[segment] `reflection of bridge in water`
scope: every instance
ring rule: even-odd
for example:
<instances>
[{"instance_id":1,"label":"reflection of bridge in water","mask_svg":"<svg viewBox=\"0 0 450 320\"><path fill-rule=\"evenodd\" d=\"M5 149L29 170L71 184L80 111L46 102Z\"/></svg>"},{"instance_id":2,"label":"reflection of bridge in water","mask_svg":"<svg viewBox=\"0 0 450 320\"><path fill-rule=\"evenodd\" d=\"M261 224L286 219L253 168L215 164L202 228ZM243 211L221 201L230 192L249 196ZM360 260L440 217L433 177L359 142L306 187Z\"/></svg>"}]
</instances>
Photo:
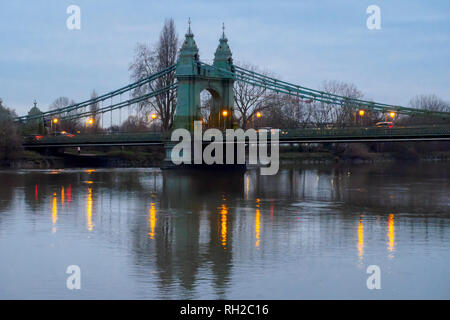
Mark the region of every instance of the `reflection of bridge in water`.
<instances>
[{"instance_id":1,"label":"reflection of bridge in water","mask_svg":"<svg viewBox=\"0 0 450 320\"><path fill-rule=\"evenodd\" d=\"M157 274L161 297L168 296L180 285L186 292L193 292L201 284L205 274L213 274L211 286L218 297L225 297L226 289L233 275L233 268L236 264L247 265L249 269L262 257L278 261L320 249L323 255L330 254L336 243L354 248L355 265L364 259L365 253L377 241L374 234L383 239L386 256L395 258L397 242L405 237L411 242L422 242L427 240L408 233L416 224L433 219L433 225L441 221L441 232L447 232L448 220L438 218L447 210L447 200L442 193L423 192L420 175L428 175L430 170L442 170L442 166L435 168L428 166L426 172L410 167L387 166L382 169L371 167L322 167L310 169L282 168L278 176L261 176L252 170L242 174L210 175L138 170L109 171L105 170L55 171L44 174L26 173L20 176L3 173L1 179L10 185L11 195L1 193L0 211L8 211L8 198L23 191L26 205L36 213L27 218L33 221L45 220L55 233L63 233L70 229L77 229L96 234L96 241L112 242L131 251L135 264L144 268L150 277L151 269ZM392 178L378 179L378 173L392 171ZM407 219L410 214L420 214L419 219ZM443 236L438 232L424 236L437 237ZM415 176L415 183L408 183L410 176Z\"/></svg>"}]
</instances>

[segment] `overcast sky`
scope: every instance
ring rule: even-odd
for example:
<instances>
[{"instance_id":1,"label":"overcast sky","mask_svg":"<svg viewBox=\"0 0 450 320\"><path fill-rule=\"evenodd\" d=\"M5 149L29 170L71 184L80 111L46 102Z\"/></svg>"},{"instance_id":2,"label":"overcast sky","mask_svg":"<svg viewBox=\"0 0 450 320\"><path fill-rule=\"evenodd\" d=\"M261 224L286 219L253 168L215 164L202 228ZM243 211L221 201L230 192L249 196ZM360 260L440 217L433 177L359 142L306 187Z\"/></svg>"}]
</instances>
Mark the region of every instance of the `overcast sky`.
<instances>
[{"instance_id":1,"label":"overcast sky","mask_svg":"<svg viewBox=\"0 0 450 320\"><path fill-rule=\"evenodd\" d=\"M66 96L77 101L88 99L93 88L101 94L130 83L128 68L137 42L155 43L158 37L165 18L173 17L181 40L186 32L188 16L192 21L192 30L200 50L200 58L207 62L211 61L219 39L223 21L235 62L249 62L270 71L281 79L312 88L319 88L325 80L339 80L353 83L364 92L366 98L381 102L405 106L415 94L435 94L450 102L450 0L419 1L411 0L367 0L240 1L178 1L54 0L1 0L0 5L0 96L8 107L14 108L21 115L26 113L35 98L40 108L45 110L58 96ZM81 30L67 30L67 7L73 3L81 8ZM374 3L381 8L381 30L368 30L366 8Z\"/></svg>"}]
</instances>

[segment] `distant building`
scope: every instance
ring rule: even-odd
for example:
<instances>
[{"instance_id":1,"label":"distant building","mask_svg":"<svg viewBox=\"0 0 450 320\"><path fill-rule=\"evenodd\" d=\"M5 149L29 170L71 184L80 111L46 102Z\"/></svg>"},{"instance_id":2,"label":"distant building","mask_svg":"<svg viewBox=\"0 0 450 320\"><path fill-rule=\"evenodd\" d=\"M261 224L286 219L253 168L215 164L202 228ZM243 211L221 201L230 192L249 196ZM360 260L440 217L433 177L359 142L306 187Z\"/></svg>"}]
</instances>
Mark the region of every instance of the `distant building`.
<instances>
[{"instance_id":1,"label":"distant building","mask_svg":"<svg viewBox=\"0 0 450 320\"><path fill-rule=\"evenodd\" d=\"M37 107L37 103L38 102L34 101L34 106L32 107L28 113L28 116L41 116L29 121L28 121L24 128L24 134L27 135L39 134L41 135L46 133L46 130L44 125L44 121L43 112Z\"/></svg>"}]
</instances>

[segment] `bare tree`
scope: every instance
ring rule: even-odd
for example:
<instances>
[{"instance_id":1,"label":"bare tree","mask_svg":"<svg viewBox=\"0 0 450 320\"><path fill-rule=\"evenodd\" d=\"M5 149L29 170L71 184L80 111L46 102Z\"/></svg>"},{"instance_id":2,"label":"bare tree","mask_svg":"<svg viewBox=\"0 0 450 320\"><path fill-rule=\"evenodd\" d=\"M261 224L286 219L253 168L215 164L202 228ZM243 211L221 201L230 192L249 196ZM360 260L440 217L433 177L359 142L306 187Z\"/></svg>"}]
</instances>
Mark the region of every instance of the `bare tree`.
<instances>
[{"instance_id":1,"label":"bare tree","mask_svg":"<svg viewBox=\"0 0 450 320\"><path fill-rule=\"evenodd\" d=\"M147 122L143 119L137 116L130 115L123 123L121 126L120 131L127 132L143 132L148 130L149 128Z\"/></svg>"},{"instance_id":2,"label":"bare tree","mask_svg":"<svg viewBox=\"0 0 450 320\"><path fill-rule=\"evenodd\" d=\"M273 97L268 94L266 88L256 86L240 81L235 81L234 88L234 97L236 116L243 129L246 129L250 121L258 111L261 111L271 107L271 104L267 102ZM259 71L257 67L248 63L241 63L240 66L248 70L260 73L264 75L269 75L268 72L263 71Z\"/></svg>"},{"instance_id":3,"label":"bare tree","mask_svg":"<svg viewBox=\"0 0 450 320\"><path fill-rule=\"evenodd\" d=\"M75 103L75 102L67 97L61 96L54 100L52 104L49 106L49 110L55 110L67 107L68 106Z\"/></svg>"},{"instance_id":4,"label":"bare tree","mask_svg":"<svg viewBox=\"0 0 450 320\"><path fill-rule=\"evenodd\" d=\"M411 99L408 105L413 108L431 111L442 112L450 112L450 103L445 101L433 94L431 95L418 95ZM404 124L435 124L450 123L448 118L435 117L430 115L424 116L414 115L416 116L402 117L400 122Z\"/></svg>"},{"instance_id":5,"label":"bare tree","mask_svg":"<svg viewBox=\"0 0 450 320\"><path fill-rule=\"evenodd\" d=\"M337 104L321 102L314 102L308 106L309 118L313 125L320 127L328 125L337 126L339 127L353 124L354 119L354 115L358 106L350 102L342 104ZM359 99L363 97L362 92L357 89L355 85L339 81L325 81L322 86L322 90L327 93L338 95L351 99Z\"/></svg>"},{"instance_id":6,"label":"bare tree","mask_svg":"<svg viewBox=\"0 0 450 320\"><path fill-rule=\"evenodd\" d=\"M77 119L72 119L74 120L61 120L58 124L58 128L62 131L74 132L79 129L79 123ZM56 99L55 99L51 105L50 104L49 110L56 110L64 108L71 105L75 104L75 101L66 97L60 97ZM65 117L75 115L78 111L76 110L75 110L67 112L63 112L59 114L54 116L55 117Z\"/></svg>"},{"instance_id":7,"label":"bare tree","mask_svg":"<svg viewBox=\"0 0 450 320\"><path fill-rule=\"evenodd\" d=\"M203 90L200 95L201 104L200 111L202 119L203 124L207 126L209 125L210 116L213 105L213 98L210 92L206 90Z\"/></svg>"},{"instance_id":8,"label":"bare tree","mask_svg":"<svg viewBox=\"0 0 450 320\"><path fill-rule=\"evenodd\" d=\"M281 110L285 117L278 127L282 128L286 128L305 127L309 123L311 115L308 111L308 107L312 100L306 99L302 99L296 96L287 95L283 95L281 98L282 110Z\"/></svg>"},{"instance_id":9,"label":"bare tree","mask_svg":"<svg viewBox=\"0 0 450 320\"><path fill-rule=\"evenodd\" d=\"M87 120L87 126L89 129L88 131L96 133L100 130L100 116L98 112L100 107L98 101L93 99L99 98L97 93L94 89L91 93L90 99L94 101L89 105L89 112L90 114L88 119Z\"/></svg>"},{"instance_id":10,"label":"bare tree","mask_svg":"<svg viewBox=\"0 0 450 320\"><path fill-rule=\"evenodd\" d=\"M418 95L411 99L409 104L411 108L422 109L431 111L444 112L450 112L450 103L446 102L440 98L433 94L434 95Z\"/></svg>"},{"instance_id":11,"label":"bare tree","mask_svg":"<svg viewBox=\"0 0 450 320\"><path fill-rule=\"evenodd\" d=\"M131 79L135 81L148 77L153 74L175 64L178 56L179 42L173 18L166 19L158 41L153 47L142 43L137 44L135 51L135 57L129 68L131 75ZM162 124L162 130L167 130L171 128L173 124L173 119L176 107L176 91L172 90L140 103L138 109L142 117L146 119L150 113L156 112ZM175 83L175 70L168 74L146 85L136 88L132 94L135 97L162 89Z\"/></svg>"}]
</instances>

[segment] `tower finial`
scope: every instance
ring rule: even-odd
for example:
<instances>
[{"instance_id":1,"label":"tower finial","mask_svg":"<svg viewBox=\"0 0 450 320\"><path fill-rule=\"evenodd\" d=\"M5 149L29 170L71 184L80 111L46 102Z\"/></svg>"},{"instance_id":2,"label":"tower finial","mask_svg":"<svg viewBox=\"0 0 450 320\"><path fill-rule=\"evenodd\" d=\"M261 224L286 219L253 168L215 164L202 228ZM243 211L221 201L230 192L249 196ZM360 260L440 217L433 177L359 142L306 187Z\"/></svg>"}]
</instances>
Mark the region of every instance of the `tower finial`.
<instances>
[{"instance_id":1,"label":"tower finial","mask_svg":"<svg viewBox=\"0 0 450 320\"><path fill-rule=\"evenodd\" d=\"M192 34L191 27L191 20L189 16L188 23L189 27L188 28L188 34L191 35Z\"/></svg>"},{"instance_id":2,"label":"tower finial","mask_svg":"<svg viewBox=\"0 0 450 320\"><path fill-rule=\"evenodd\" d=\"M33 104L34 102L34 107L38 106L37 105L37 102L35 98L34 100Z\"/></svg>"},{"instance_id":3,"label":"tower finial","mask_svg":"<svg viewBox=\"0 0 450 320\"><path fill-rule=\"evenodd\" d=\"M225 39L225 25L223 21L222 29L223 31L222 38Z\"/></svg>"}]
</instances>

